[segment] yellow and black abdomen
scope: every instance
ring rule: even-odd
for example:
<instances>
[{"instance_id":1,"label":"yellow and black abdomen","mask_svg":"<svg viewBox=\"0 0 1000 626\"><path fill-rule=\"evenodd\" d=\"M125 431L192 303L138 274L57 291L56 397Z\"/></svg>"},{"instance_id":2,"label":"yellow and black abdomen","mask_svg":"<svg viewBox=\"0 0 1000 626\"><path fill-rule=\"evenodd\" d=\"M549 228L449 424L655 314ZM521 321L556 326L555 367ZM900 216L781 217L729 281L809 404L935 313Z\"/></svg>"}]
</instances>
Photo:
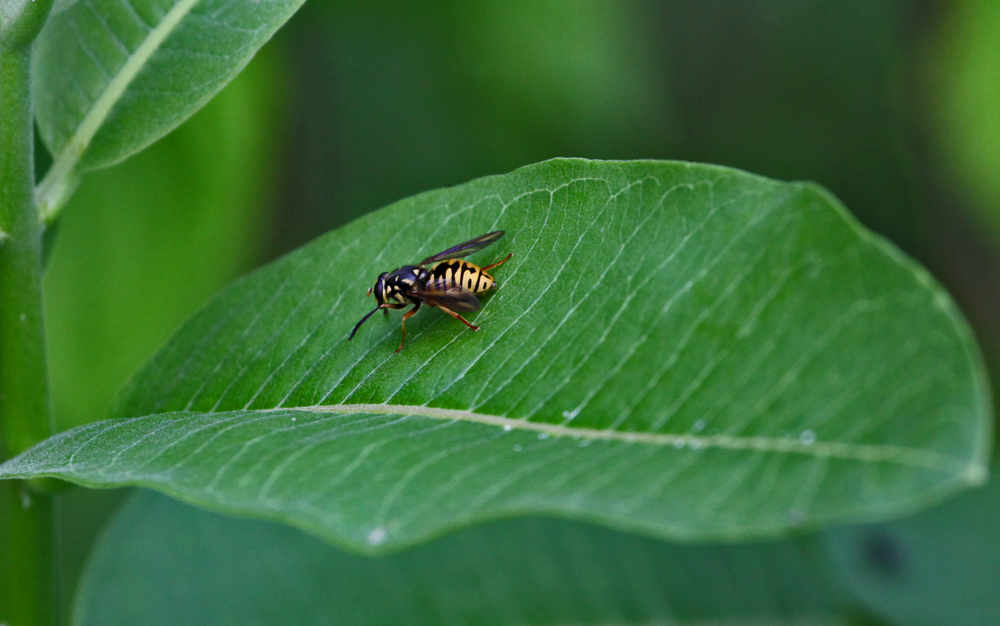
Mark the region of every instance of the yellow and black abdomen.
<instances>
[{"instance_id":1,"label":"yellow and black abdomen","mask_svg":"<svg viewBox=\"0 0 1000 626\"><path fill-rule=\"evenodd\" d=\"M429 272L427 284L436 283L442 283L446 288L461 287L474 293L483 292L495 288L496 284L494 279L480 267L460 259L451 259L437 264Z\"/></svg>"}]
</instances>

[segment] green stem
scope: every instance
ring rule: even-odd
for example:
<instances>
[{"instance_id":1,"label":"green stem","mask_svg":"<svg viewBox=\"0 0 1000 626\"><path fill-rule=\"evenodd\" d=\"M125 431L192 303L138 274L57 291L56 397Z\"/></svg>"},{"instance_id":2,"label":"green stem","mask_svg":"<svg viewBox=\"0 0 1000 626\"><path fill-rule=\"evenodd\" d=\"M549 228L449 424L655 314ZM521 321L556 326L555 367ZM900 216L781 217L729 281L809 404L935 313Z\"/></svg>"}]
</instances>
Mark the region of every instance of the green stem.
<instances>
[{"instance_id":1,"label":"green stem","mask_svg":"<svg viewBox=\"0 0 1000 626\"><path fill-rule=\"evenodd\" d=\"M53 434L47 379L42 303L41 229L33 198L34 169L32 108L30 74L31 46L23 43L16 46L0 46L0 461L10 458ZM0 623L9 626L33 626L55 624L53 560L53 497L35 491L24 481L0 481Z\"/></svg>"}]
</instances>

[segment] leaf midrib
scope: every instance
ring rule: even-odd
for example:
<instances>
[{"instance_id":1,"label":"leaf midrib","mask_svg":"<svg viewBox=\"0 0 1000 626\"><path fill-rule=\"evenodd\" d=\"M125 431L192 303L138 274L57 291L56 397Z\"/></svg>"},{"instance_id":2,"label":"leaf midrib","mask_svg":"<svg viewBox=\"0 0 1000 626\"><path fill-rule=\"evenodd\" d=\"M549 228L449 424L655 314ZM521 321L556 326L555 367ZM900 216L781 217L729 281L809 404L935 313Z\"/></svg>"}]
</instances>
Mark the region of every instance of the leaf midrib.
<instances>
[{"instance_id":1,"label":"leaf midrib","mask_svg":"<svg viewBox=\"0 0 1000 626\"><path fill-rule=\"evenodd\" d=\"M861 444L816 440L809 444L797 439L756 436L745 437L721 434L698 436L575 427L479 413L471 411L414 405L364 404L337 404L263 409L257 412L271 412L277 410L316 413L348 414L363 413L391 415L412 415L438 419L471 422L512 430L524 430L555 437L567 437L578 440L609 441L701 450L714 449L785 453L872 463L883 462L947 472L961 461L936 452L898 446ZM974 482L975 467L970 466L967 472L969 480Z\"/></svg>"},{"instance_id":2,"label":"leaf midrib","mask_svg":"<svg viewBox=\"0 0 1000 626\"><path fill-rule=\"evenodd\" d=\"M179 0L163 17L134 51L130 53L126 61L108 83L56 157L50 169L37 188L37 203L40 208L40 218L46 222L49 213L57 208L53 205L59 201L58 195L73 175L77 165L91 141L127 88L162 44L199 0Z\"/></svg>"}]
</instances>

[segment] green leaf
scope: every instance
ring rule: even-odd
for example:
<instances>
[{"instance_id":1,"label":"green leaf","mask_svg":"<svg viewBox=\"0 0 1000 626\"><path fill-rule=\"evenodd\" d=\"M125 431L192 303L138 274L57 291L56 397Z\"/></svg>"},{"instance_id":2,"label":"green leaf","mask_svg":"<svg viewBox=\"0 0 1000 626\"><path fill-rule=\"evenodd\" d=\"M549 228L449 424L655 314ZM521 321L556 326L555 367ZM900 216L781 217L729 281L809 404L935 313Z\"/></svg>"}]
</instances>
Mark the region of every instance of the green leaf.
<instances>
[{"instance_id":1,"label":"green leaf","mask_svg":"<svg viewBox=\"0 0 1000 626\"><path fill-rule=\"evenodd\" d=\"M901 513L983 480L990 443L990 401L977 348L953 303L927 273L887 243L862 229L831 196L811 184L781 183L724 168L680 163L556 160L405 200L334 231L226 289L184 327L130 382L116 414L134 418L96 423L60 435L0 467L0 477L55 476L90 486L147 485L208 508L280 520L357 549L399 546L484 519L531 513L564 515L683 540L742 540L835 522L878 519ZM373 319L348 343L351 327L373 304L362 295L380 273L499 227L509 235L471 259L485 265L512 252L513 260L493 271L501 287L472 318L483 327L477 334L432 308L410 320L407 348L397 355L399 313Z\"/></svg>"},{"instance_id":2,"label":"green leaf","mask_svg":"<svg viewBox=\"0 0 1000 626\"><path fill-rule=\"evenodd\" d=\"M54 0L52 3L52 15L57 15L55 14L61 13L75 4L77 0Z\"/></svg>"},{"instance_id":3,"label":"green leaf","mask_svg":"<svg viewBox=\"0 0 1000 626\"><path fill-rule=\"evenodd\" d=\"M230 2L226 0L92 0L73 4L50 19L36 43L34 74L36 89L36 112L40 132L55 161L39 188L39 203L46 218L63 203L73 188L78 172L111 165L144 148L180 124L202 106L244 67L253 55L295 11L304 0L262 0L254 2Z\"/></svg>"},{"instance_id":4,"label":"green leaf","mask_svg":"<svg viewBox=\"0 0 1000 626\"><path fill-rule=\"evenodd\" d=\"M847 528L830 532L827 541L834 564L848 584L848 588L875 613L892 623L904 626L936 626L950 624L966 626L989 626L996 623L1000 610L1000 539L1000 482L992 480L985 487L963 494L957 498L918 515L889 524Z\"/></svg>"},{"instance_id":5,"label":"green leaf","mask_svg":"<svg viewBox=\"0 0 1000 626\"><path fill-rule=\"evenodd\" d=\"M235 519L204 512L148 492L140 492L125 505L110 524L90 560L75 603L74 623L78 626L128 624L160 625L239 624L353 625L444 624L649 624L686 623L769 626L841 623L836 612L845 603L826 578L823 563L814 562L815 540L733 547L694 547L669 544L563 520L525 519L492 523L387 558L373 559L347 554L291 529L260 521Z\"/></svg>"},{"instance_id":6,"label":"green leaf","mask_svg":"<svg viewBox=\"0 0 1000 626\"><path fill-rule=\"evenodd\" d=\"M54 0L52 10L53 15L60 13L66 10L75 4L78 0Z\"/></svg>"},{"instance_id":7,"label":"green leaf","mask_svg":"<svg viewBox=\"0 0 1000 626\"><path fill-rule=\"evenodd\" d=\"M133 159L87 177L58 223L59 233L45 279L46 329L53 401L59 430L105 417L115 392L179 325L227 283L259 262L256 252L269 222L264 213L275 189L276 143L283 127L273 85L287 68L267 49L205 107L165 139Z\"/></svg>"}]
</instances>

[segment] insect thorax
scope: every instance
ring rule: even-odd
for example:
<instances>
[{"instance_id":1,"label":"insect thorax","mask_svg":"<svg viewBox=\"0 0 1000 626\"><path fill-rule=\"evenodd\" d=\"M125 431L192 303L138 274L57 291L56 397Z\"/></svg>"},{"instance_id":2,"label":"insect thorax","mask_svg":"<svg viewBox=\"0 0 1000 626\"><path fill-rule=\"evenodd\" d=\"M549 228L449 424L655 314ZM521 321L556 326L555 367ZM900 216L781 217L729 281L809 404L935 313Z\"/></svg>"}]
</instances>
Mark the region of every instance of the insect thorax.
<instances>
[{"instance_id":1,"label":"insect thorax","mask_svg":"<svg viewBox=\"0 0 1000 626\"><path fill-rule=\"evenodd\" d=\"M383 300L387 302L391 302L399 304L406 304L412 301L407 294L413 288L415 284L420 283L427 276L427 270L416 266L405 266L395 270L388 275L384 281Z\"/></svg>"}]
</instances>

